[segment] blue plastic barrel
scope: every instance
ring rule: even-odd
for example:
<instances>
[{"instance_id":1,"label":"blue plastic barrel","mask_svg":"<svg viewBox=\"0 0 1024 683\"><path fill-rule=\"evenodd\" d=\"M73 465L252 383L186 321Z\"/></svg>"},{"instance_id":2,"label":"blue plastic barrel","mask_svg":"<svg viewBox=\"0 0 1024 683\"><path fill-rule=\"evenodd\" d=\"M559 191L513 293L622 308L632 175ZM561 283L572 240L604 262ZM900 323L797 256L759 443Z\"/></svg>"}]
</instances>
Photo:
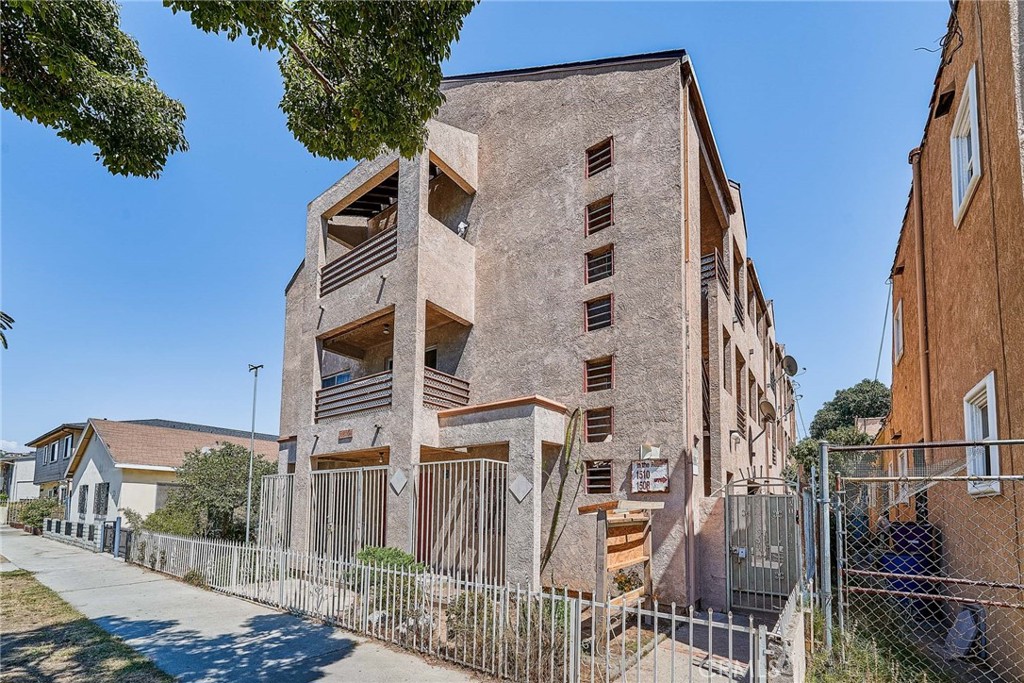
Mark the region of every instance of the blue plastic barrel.
<instances>
[{"instance_id":1,"label":"blue plastic barrel","mask_svg":"<svg viewBox=\"0 0 1024 683\"><path fill-rule=\"evenodd\" d=\"M881 571L892 574L921 575L926 575L927 555L924 553L910 553L888 552L882 554L879 559ZM889 590L901 592L916 593L927 593L927 587L922 581L913 579L888 578ZM924 605L924 600L902 596L895 596L899 603L909 607L920 608Z\"/></svg>"}]
</instances>

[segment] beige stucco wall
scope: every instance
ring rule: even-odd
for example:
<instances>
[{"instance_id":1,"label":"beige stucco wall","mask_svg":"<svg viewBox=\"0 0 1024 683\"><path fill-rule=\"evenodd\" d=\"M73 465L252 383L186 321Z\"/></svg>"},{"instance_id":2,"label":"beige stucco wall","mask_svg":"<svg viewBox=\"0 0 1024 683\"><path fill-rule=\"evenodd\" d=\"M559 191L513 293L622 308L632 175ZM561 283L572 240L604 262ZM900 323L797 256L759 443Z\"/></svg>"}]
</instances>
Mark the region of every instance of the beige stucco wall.
<instances>
[{"instance_id":1,"label":"beige stucco wall","mask_svg":"<svg viewBox=\"0 0 1024 683\"><path fill-rule=\"evenodd\" d=\"M578 518L574 507L611 498L635 498L665 503L654 519L654 573L658 597L683 603L697 600L697 539L704 516L698 513L702 429L701 398L702 326L700 293L702 145L713 145L695 122L696 86L683 87L680 61L668 60L514 77L449 82L424 156L399 161L398 258L334 292L320 298L316 276L329 257L324 245L324 215L359 188L394 171L394 154L363 163L308 205L305 262L287 292L281 435L295 436L294 543L305 547L310 459L333 453L379 448L388 452L390 470L410 474L423 446L463 447L499 443L509 445L509 481L521 473L535 483L530 495L508 517L510 581L593 587L593 518ZM563 473L555 464L564 433L565 414L531 407L529 416L491 415L470 429L447 420L439 424L435 412L422 406L423 350L437 344L439 369L469 381L472 405L538 394L573 409L613 406L615 431L609 443L584 443L574 457L613 460L613 495L579 494L566 504L567 526L548 571L539 575L537 552L551 515L551 494L562 476L575 477L575 466ZM384 310L394 310L392 407L313 423L314 400L322 376L317 341L334 329ZM643 443L659 444L670 461L670 493L635 495L629 492L630 463ZM408 514L412 486L399 495L389 490L387 544L411 548ZM475 196L458 202L453 190L426 179L431 154L471 177ZM583 392L584 361L608 355L615 356L615 388L601 392ZM612 242L615 247L615 276L584 285L584 253ZM583 330L584 302L608 293L614 296L615 326L587 333ZM615 225L589 236L583 231L586 205L614 193ZM612 168L587 179L585 149L612 135L616 157ZM426 330L427 303L461 321ZM456 218L468 224L465 240L454 233ZM352 430L344 445L337 442L340 430ZM721 553L722 535L715 529L716 552Z\"/></svg>"}]
</instances>

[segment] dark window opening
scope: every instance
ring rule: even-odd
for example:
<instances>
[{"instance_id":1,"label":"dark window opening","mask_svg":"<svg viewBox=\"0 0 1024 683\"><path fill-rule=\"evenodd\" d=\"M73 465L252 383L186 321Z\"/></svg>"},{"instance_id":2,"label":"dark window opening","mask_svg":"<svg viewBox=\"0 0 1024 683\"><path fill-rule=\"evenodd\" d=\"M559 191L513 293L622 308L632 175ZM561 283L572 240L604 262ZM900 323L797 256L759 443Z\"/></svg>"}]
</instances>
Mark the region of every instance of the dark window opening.
<instances>
[{"instance_id":1,"label":"dark window opening","mask_svg":"<svg viewBox=\"0 0 1024 683\"><path fill-rule=\"evenodd\" d=\"M79 514L86 514L88 503L88 497L89 485L81 485L79 488L78 511Z\"/></svg>"},{"instance_id":2,"label":"dark window opening","mask_svg":"<svg viewBox=\"0 0 1024 683\"><path fill-rule=\"evenodd\" d=\"M608 295L585 303L586 313L586 331L591 331L612 326L613 322L613 304L611 295Z\"/></svg>"},{"instance_id":3,"label":"dark window opening","mask_svg":"<svg viewBox=\"0 0 1024 683\"><path fill-rule=\"evenodd\" d=\"M346 371L338 373L322 378L322 388L324 389L346 383L351 381L351 371Z\"/></svg>"},{"instance_id":4,"label":"dark window opening","mask_svg":"<svg viewBox=\"0 0 1024 683\"><path fill-rule=\"evenodd\" d=\"M598 461L585 461L585 485L586 493L591 494L612 494L612 462L607 460L602 460Z\"/></svg>"},{"instance_id":5,"label":"dark window opening","mask_svg":"<svg viewBox=\"0 0 1024 683\"><path fill-rule=\"evenodd\" d=\"M425 351L424 358L424 363L425 367L436 370L437 368L437 348L430 348Z\"/></svg>"},{"instance_id":6,"label":"dark window opening","mask_svg":"<svg viewBox=\"0 0 1024 683\"><path fill-rule=\"evenodd\" d=\"M614 274L614 249L613 245L608 245L599 249L590 252L586 254L586 272L585 283L587 284L601 280L610 277Z\"/></svg>"},{"instance_id":7,"label":"dark window opening","mask_svg":"<svg viewBox=\"0 0 1024 683\"><path fill-rule=\"evenodd\" d=\"M935 107L934 118L939 118L950 112L955 95L955 90L951 89L940 94Z\"/></svg>"},{"instance_id":8,"label":"dark window opening","mask_svg":"<svg viewBox=\"0 0 1024 683\"><path fill-rule=\"evenodd\" d=\"M592 443L598 443L610 440L613 430L613 424L612 407L587 410L585 416L585 431L586 441Z\"/></svg>"},{"instance_id":9,"label":"dark window opening","mask_svg":"<svg viewBox=\"0 0 1024 683\"><path fill-rule=\"evenodd\" d=\"M585 220L585 234L589 236L613 225L614 223L614 207L613 196L609 196L591 203L586 207Z\"/></svg>"},{"instance_id":10,"label":"dark window opening","mask_svg":"<svg viewBox=\"0 0 1024 683\"><path fill-rule=\"evenodd\" d=\"M586 361L585 368L585 383L584 390L587 392L592 392L612 389L614 380L613 376L614 372L613 360L611 356Z\"/></svg>"},{"instance_id":11,"label":"dark window opening","mask_svg":"<svg viewBox=\"0 0 1024 683\"><path fill-rule=\"evenodd\" d=\"M97 485L95 489L93 508L94 515L106 515L108 510L108 504L110 484L105 482Z\"/></svg>"},{"instance_id":12,"label":"dark window opening","mask_svg":"<svg viewBox=\"0 0 1024 683\"><path fill-rule=\"evenodd\" d=\"M605 140L593 146L586 151L586 176L590 177L605 170L611 166L613 162L613 138L610 137Z\"/></svg>"}]
</instances>

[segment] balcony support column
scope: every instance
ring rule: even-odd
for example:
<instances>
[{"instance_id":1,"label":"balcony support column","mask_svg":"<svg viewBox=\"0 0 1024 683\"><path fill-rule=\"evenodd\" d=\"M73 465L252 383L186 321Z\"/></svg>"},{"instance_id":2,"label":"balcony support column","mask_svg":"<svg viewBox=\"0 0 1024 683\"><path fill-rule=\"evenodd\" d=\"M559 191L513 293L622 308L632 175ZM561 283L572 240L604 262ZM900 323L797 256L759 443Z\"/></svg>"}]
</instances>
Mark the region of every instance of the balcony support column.
<instances>
[{"instance_id":1,"label":"balcony support column","mask_svg":"<svg viewBox=\"0 0 1024 683\"><path fill-rule=\"evenodd\" d=\"M413 536L415 467L419 462L421 444L428 443L423 405L423 386L426 316L426 301L420 294L418 245L420 228L427 215L429 169L427 154L408 159L401 159L399 163L398 234L399 251L408 255L403 277L414 278L414 282L402 283L401 291L416 292L415 296L398 298L394 313L392 425L387 511L387 545L410 552L414 551ZM389 481L400 468L408 480L398 494Z\"/></svg>"}]
</instances>

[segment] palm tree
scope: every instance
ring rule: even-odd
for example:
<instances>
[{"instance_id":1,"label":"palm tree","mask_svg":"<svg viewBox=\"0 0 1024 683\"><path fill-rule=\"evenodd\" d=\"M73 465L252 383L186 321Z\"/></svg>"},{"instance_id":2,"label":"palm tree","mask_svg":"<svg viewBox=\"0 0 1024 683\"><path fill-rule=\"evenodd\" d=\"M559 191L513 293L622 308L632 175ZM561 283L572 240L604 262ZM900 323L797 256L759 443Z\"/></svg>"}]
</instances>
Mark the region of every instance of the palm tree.
<instances>
[{"instance_id":1,"label":"palm tree","mask_svg":"<svg viewBox=\"0 0 1024 683\"><path fill-rule=\"evenodd\" d=\"M4 331L12 329L14 321L12 317L0 310L0 346L5 349L7 349L8 345Z\"/></svg>"}]
</instances>

